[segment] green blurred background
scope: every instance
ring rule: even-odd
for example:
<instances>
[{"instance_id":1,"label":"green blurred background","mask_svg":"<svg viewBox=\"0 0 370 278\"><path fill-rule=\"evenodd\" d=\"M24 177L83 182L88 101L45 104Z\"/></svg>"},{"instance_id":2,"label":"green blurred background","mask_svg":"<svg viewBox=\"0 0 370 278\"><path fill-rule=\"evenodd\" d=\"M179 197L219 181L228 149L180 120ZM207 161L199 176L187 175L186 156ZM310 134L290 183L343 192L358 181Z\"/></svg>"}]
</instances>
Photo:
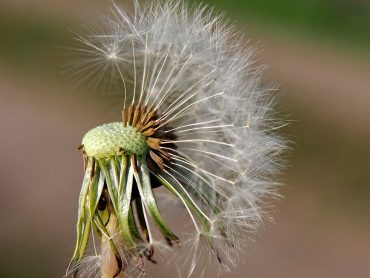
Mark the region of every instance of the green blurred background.
<instances>
[{"instance_id":1,"label":"green blurred background","mask_svg":"<svg viewBox=\"0 0 370 278\"><path fill-rule=\"evenodd\" d=\"M221 277L279 278L300 277L370 277L370 25L370 2L366 0L228 0L205 1L225 12L245 33L247 37L263 46L258 61L269 66L266 72L266 82L278 81L282 92L279 98L281 113L290 115L291 123L284 131L294 143L289 159L289 165L283 177L287 184L283 189L284 200L277 204L276 223L268 226L245 254L246 262L234 271ZM84 18L97 11L106 12L108 1L73 0L0 0L0 220L0 261L1 277L62 277L74 244L77 201L82 175L82 160L76 148L86 130L114 118L115 112L110 108L114 100L69 90L66 84L66 78L60 75L60 66L67 58L62 49L73 37L69 30L80 26ZM149 266L147 277L174 277L171 265ZM204 277L215 277L211 272Z\"/></svg>"}]
</instances>

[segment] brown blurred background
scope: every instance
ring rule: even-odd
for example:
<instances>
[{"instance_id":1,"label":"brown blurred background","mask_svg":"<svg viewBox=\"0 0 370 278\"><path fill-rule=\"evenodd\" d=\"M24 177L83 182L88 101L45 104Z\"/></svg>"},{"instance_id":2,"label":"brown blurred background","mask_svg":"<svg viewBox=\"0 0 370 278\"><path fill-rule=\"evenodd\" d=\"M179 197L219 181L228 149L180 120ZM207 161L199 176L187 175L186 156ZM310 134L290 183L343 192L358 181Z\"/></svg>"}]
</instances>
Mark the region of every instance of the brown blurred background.
<instances>
[{"instance_id":1,"label":"brown blurred background","mask_svg":"<svg viewBox=\"0 0 370 278\"><path fill-rule=\"evenodd\" d=\"M264 47L258 61L270 65L265 76L267 81L278 81L283 92L280 97L281 113L290 115L291 123L284 131L295 142L289 158L289 165L283 177L287 184L283 189L284 200L278 204L276 223L268 226L246 253L246 263L224 277L276 278L341 277L370 277L370 13L370 2L366 0L234 0L207 1L223 11L237 23L254 42L260 42ZM82 160L76 148L85 132L96 125L114 119L116 111L110 108L114 100L69 90L65 78L60 75L60 64L69 57L63 56L62 46L72 39L69 29L80 25L85 16L98 11L106 11L108 1L88 0L0 0L0 220L0 277L62 277L74 244L77 201L82 175ZM149 267L147 277L175 277L171 266L158 265ZM204 277L215 277L213 272Z\"/></svg>"}]
</instances>

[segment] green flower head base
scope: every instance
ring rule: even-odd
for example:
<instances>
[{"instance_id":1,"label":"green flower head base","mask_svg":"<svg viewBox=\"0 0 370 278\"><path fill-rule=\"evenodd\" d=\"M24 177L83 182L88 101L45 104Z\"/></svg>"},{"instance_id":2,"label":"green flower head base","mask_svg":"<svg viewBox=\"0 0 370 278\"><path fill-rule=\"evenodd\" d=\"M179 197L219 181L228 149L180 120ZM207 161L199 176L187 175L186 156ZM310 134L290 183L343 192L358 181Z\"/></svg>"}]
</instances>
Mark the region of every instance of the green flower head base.
<instances>
[{"instance_id":1,"label":"green flower head base","mask_svg":"<svg viewBox=\"0 0 370 278\"><path fill-rule=\"evenodd\" d=\"M121 122L115 122L96 127L88 132L84 137L82 141L83 148L87 156L97 158L95 159L105 158L116 155L121 152L123 152L128 155L133 155L142 156L146 154L147 150L146 137L134 127L128 126L124 127Z\"/></svg>"}]
</instances>

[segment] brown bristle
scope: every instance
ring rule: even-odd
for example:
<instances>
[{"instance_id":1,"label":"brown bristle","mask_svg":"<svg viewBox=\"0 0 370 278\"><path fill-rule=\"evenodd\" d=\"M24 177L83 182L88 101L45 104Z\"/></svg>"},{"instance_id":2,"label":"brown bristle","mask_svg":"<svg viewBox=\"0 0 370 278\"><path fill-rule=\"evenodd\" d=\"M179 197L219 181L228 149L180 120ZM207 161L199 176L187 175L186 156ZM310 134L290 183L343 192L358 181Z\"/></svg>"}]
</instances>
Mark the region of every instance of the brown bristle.
<instances>
[{"instance_id":1,"label":"brown bristle","mask_svg":"<svg viewBox=\"0 0 370 278\"><path fill-rule=\"evenodd\" d=\"M164 123L164 120L156 119L155 122L155 124L159 126L160 125Z\"/></svg>"},{"instance_id":2,"label":"brown bristle","mask_svg":"<svg viewBox=\"0 0 370 278\"><path fill-rule=\"evenodd\" d=\"M128 114L128 122L127 120L128 125L132 126L131 125L133 117L134 107L132 105L129 107Z\"/></svg>"},{"instance_id":3,"label":"brown bristle","mask_svg":"<svg viewBox=\"0 0 370 278\"><path fill-rule=\"evenodd\" d=\"M145 123L147 115L149 112L150 111L145 111L147 110L143 111L142 115L141 116L140 121L141 125L145 125L146 121Z\"/></svg>"},{"instance_id":4,"label":"brown bristle","mask_svg":"<svg viewBox=\"0 0 370 278\"><path fill-rule=\"evenodd\" d=\"M149 128L154 126L154 121L152 120L153 121L149 121L149 122L145 124L146 125L142 127L141 130L142 131L144 131Z\"/></svg>"},{"instance_id":5,"label":"brown bristle","mask_svg":"<svg viewBox=\"0 0 370 278\"><path fill-rule=\"evenodd\" d=\"M136 126L137 121L139 117L140 111L140 107L137 106L134 111L133 120L131 126L134 126L132 127Z\"/></svg>"},{"instance_id":6,"label":"brown bristle","mask_svg":"<svg viewBox=\"0 0 370 278\"><path fill-rule=\"evenodd\" d=\"M146 116L145 121L144 119L144 124L145 124L152 120L154 117L156 113L155 111L153 111L149 112Z\"/></svg>"},{"instance_id":7,"label":"brown bristle","mask_svg":"<svg viewBox=\"0 0 370 278\"><path fill-rule=\"evenodd\" d=\"M154 134L155 130L152 128L150 128L141 133L145 136L148 137Z\"/></svg>"},{"instance_id":8,"label":"brown bristle","mask_svg":"<svg viewBox=\"0 0 370 278\"><path fill-rule=\"evenodd\" d=\"M171 160L171 154L167 151L161 149L157 150L159 151L163 158L167 160Z\"/></svg>"},{"instance_id":9,"label":"brown bristle","mask_svg":"<svg viewBox=\"0 0 370 278\"><path fill-rule=\"evenodd\" d=\"M149 137L146 141L147 145L151 148L154 149L159 149L161 141L161 139L159 138L155 138Z\"/></svg>"},{"instance_id":10,"label":"brown bristle","mask_svg":"<svg viewBox=\"0 0 370 278\"><path fill-rule=\"evenodd\" d=\"M143 125L143 121L145 117L146 113L146 107L144 106L142 107L141 108L141 112L140 110L139 118L137 122L135 127L139 129L140 131Z\"/></svg>"},{"instance_id":11,"label":"brown bristle","mask_svg":"<svg viewBox=\"0 0 370 278\"><path fill-rule=\"evenodd\" d=\"M127 118L126 109L122 109L122 116L123 126L126 127L127 125Z\"/></svg>"},{"instance_id":12,"label":"brown bristle","mask_svg":"<svg viewBox=\"0 0 370 278\"><path fill-rule=\"evenodd\" d=\"M164 168L165 164L162 158L153 151L149 151L149 154L150 156L153 160L159 167L162 171Z\"/></svg>"}]
</instances>

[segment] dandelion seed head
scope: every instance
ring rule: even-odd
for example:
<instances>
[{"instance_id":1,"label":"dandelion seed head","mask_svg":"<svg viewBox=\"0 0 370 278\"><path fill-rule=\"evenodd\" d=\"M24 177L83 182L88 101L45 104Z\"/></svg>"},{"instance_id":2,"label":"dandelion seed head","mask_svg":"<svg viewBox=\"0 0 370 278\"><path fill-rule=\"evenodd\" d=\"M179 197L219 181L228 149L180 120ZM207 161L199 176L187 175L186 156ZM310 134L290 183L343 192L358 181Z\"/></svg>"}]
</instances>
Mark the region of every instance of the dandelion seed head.
<instances>
[{"instance_id":1,"label":"dandelion seed head","mask_svg":"<svg viewBox=\"0 0 370 278\"><path fill-rule=\"evenodd\" d=\"M278 190L281 184L275 180L281 168L281 155L286 147L285 140L275 133L282 125L275 113L274 88L262 84L263 67L256 65L254 59L256 46L246 43L244 38L228 21L213 10L202 5L189 7L182 0L146 1L142 4L134 0L134 8L131 12L113 2L110 16L102 20L102 25L78 37L81 47L77 50L81 55L71 68L78 83L96 86L102 83L110 84L103 93L112 92L120 96L124 103L120 122L103 125L88 132L83 139L81 148L85 164L85 176L81 193L77 244L73 260L80 262L84 256L86 233L92 226L103 239L115 235L113 241L104 241L105 247L116 260L118 271L143 271L146 261L154 261L156 252L170 251L180 244L186 249L175 264L187 268L185 277L206 271L206 264L198 266L197 261L217 261L224 271L228 271L242 259L240 254L266 220L270 219L271 204L279 197ZM156 187L164 188L186 212L188 222L192 225L190 231L176 235L171 228L177 224L167 221L162 210L171 210L170 203L159 210L157 204L166 194L155 195Z\"/></svg>"}]
</instances>

